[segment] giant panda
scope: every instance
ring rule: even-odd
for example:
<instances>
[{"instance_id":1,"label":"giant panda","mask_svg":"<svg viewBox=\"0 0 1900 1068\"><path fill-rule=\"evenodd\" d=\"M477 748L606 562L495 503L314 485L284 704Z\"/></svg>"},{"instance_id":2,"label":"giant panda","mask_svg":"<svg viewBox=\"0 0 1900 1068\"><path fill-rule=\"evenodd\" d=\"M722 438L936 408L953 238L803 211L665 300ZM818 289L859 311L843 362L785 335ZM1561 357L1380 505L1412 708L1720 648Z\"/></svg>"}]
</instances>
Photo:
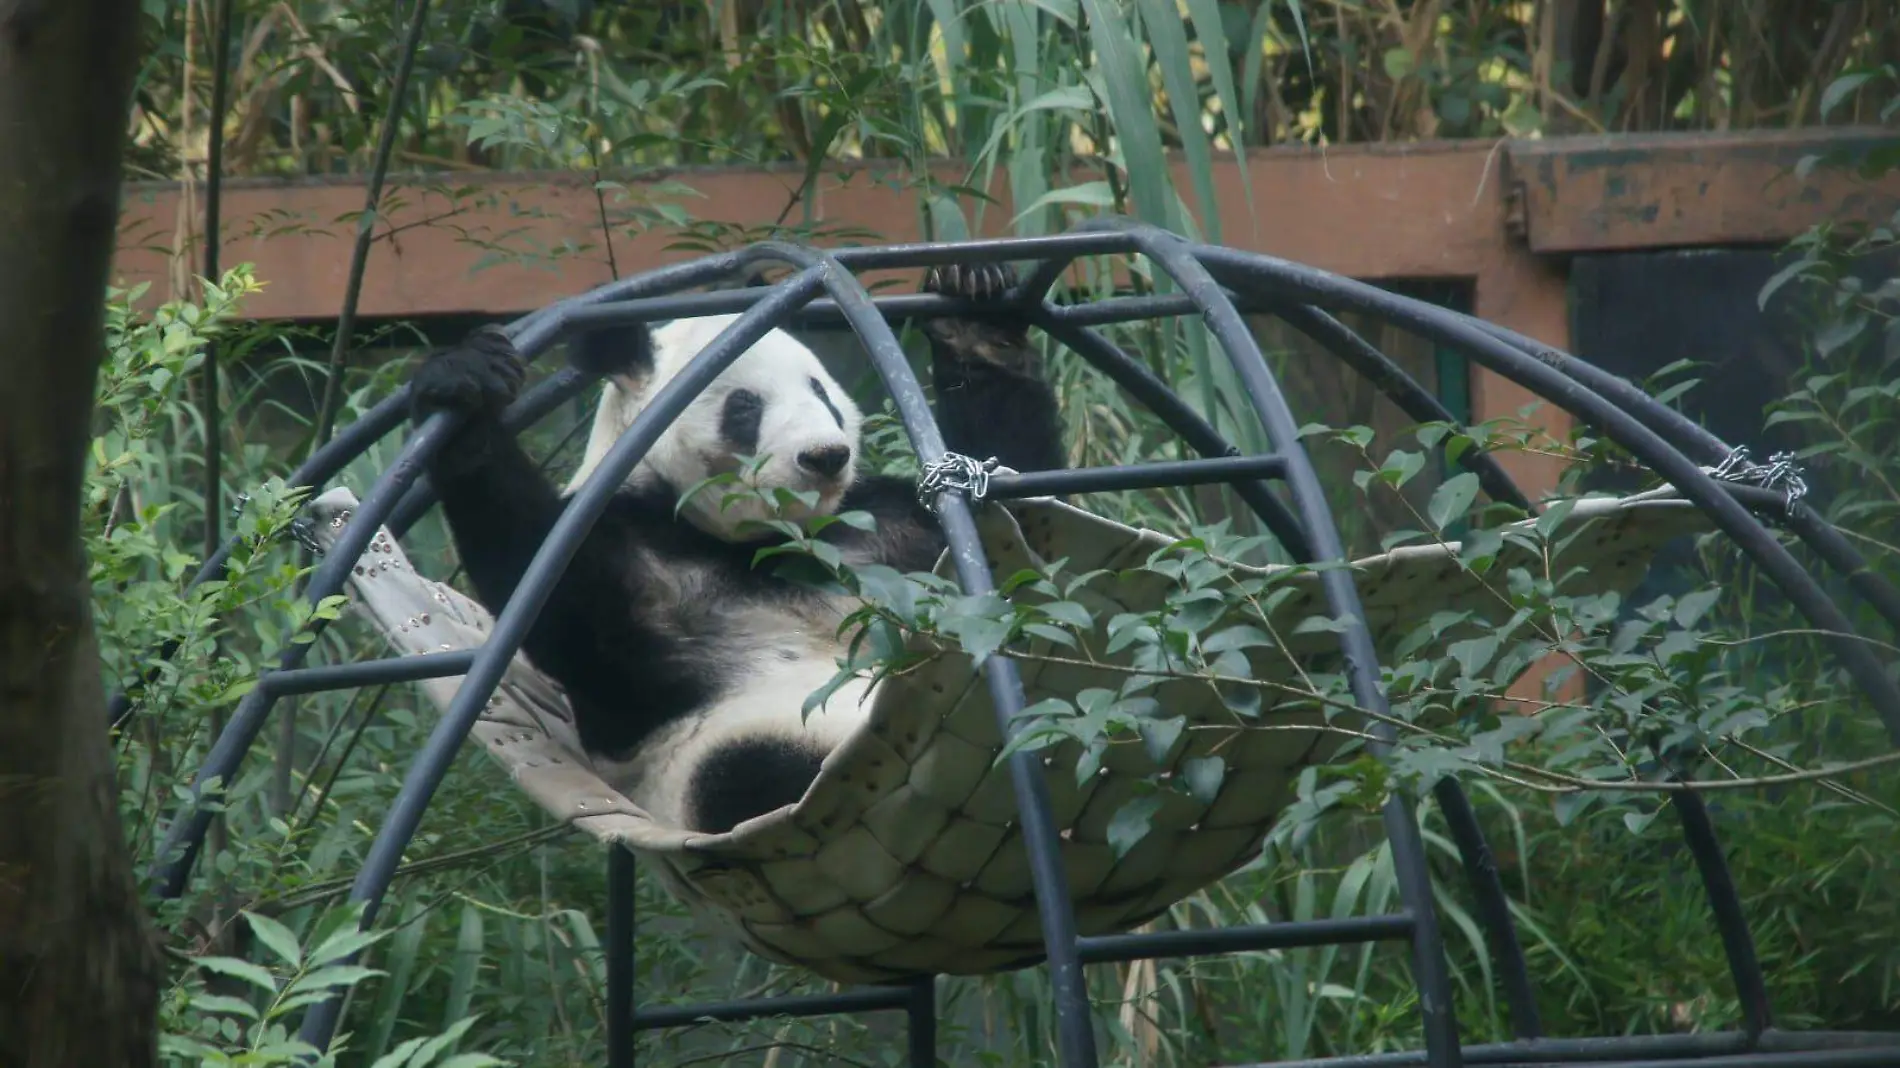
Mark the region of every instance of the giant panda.
<instances>
[{"instance_id":1,"label":"giant panda","mask_svg":"<svg viewBox=\"0 0 1900 1068\"><path fill-rule=\"evenodd\" d=\"M739 470L743 457L764 457L755 484L816 493L816 511L864 510L877 520L872 532L832 523L820 535L838 546L847 564L881 563L905 572L932 569L944 548L942 531L909 480L860 470L862 413L812 352L788 333L774 329L733 362L662 435L617 491L548 599L522 646L530 663L564 687L582 746L598 772L663 825L716 834L800 800L827 756L867 715L866 680L853 680L805 718L801 704L834 675L844 646L837 629L853 605L778 572L776 555L753 565L763 540L743 521L760 517L756 502L722 509L718 490L680 496L708 476ZM490 326L426 357L412 378L411 417L418 422L439 411L467 417L427 468L478 601L499 614L565 506L650 398L735 317L710 316L589 336L570 347L574 364L605 377L582 463L563 490L546 479L497 418L524 382L524 365L505 334ZM1021 320L952 319L927 322L938 418L947 449L1025 472L1064 467L1057 402ZM1014 284L1014 273L1002 265L953 266L927 271L922 290L992 302Z\"/></svg>"}]
</instances>

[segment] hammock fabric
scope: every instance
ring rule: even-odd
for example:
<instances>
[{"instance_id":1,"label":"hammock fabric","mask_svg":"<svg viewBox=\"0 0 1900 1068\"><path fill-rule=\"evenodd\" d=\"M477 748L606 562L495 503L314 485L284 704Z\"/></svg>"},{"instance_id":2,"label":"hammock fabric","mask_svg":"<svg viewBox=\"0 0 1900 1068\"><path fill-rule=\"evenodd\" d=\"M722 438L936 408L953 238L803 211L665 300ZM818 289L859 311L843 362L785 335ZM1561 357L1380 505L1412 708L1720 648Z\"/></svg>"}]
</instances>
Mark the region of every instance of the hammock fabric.
<instances>
[{"instance_id":1,"label":"hammock fabric","mask_svg":"<svg viewBox=\"0 0 1900 1068\"><path fill-rule=\"evenodd\" d=\"M981 974L1033 963L1042 956L1042 937L1007 764L996 761L1003 745L984 678L961 651L919 644L938 656L878 684L868 723L831 754L802 801L713 836L663 826L626 800L582 755L562 691L517 654L472 734L548 813L603 841L631 847L677 896L760 955L841 982L881 982L922 974ZM1301 619L1327 614L1315 570L1277 576L1295 589L1266 618L1283 647L1248 649L1253 678L1265 683L1258 718L1243 722L1206 680L1172 679L1146 692L1188 724L1158 761L1145 744L1110 744L1098 772L1077 783L1078 744L1070 740L1042 750L1080 935L1133 929L1250 861L1292 797L1301 770L1332 758L1344 741L1309 700L1295 710L1283 696L1338 656L1337 636L1327 631L1293 635ZM1381 656L1436 613L1467 611L1495 619L1509 616L1503 578L1513 566L1545 572L1537 551L1507 537L1494 565L1480 578L1441 545L1402 547L1352 565L1367 620ZM1664 490L1633 497L1580 500L1549 541L1564 546L1549 568L1566 594L1631 590L1665 541L1711 528L1696 508ZM1066 557L1068 573L1139 568L1174 541L1047 499L979 507L979 526L998 578ZM379 531L349 580L352 600L396 650L408 654L471 648L484 641L493 619L476 602L417 573L387 529ZM1098 688L1117 693L1128 676L1126 651L1109 655L1100 629L1078 642L1086 653L1036 640L1020 664L1028 704ZM1163 789L1148 832L1118 857L1109 843L1112 820L1150 777L1212 752L1224 760L1225 776L1211 798ZM1165 576L1138 569L1070 592L1098 620L1161 608L1171 584ZM357 499L340 487L311 502L319 543L328 548L348 521ZM460 676L421 683L440 712L454 698ZM1097 661L1106 666L1051 663L1049 656ZM1262 577L1282 569L1236 568Z\"/></svg>"}]
</instances>

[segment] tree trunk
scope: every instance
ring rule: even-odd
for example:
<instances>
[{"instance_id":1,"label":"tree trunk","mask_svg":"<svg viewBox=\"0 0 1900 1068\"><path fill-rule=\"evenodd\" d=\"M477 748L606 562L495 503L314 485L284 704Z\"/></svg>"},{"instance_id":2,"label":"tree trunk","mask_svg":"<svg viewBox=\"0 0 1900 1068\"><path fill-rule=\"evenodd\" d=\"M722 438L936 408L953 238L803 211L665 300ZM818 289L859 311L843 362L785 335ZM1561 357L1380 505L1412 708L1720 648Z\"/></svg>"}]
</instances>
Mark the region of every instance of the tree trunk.
<instances>
[{"instance_id":1,"label":"tree trunk","mask_svg":"<svg viewBox=\"0 0 1900 1068\"><path fill-rule=\"evenodd\" d=\"M137 0L0 0L0 359L0 814L0 1066L7 1068L115 1068L156 1062L157 999L163 974L121 827L80 528L82 482L98 368L103 356L103 306L117 223L121 167L141 16Z\"/></svg>"}]
</instances>

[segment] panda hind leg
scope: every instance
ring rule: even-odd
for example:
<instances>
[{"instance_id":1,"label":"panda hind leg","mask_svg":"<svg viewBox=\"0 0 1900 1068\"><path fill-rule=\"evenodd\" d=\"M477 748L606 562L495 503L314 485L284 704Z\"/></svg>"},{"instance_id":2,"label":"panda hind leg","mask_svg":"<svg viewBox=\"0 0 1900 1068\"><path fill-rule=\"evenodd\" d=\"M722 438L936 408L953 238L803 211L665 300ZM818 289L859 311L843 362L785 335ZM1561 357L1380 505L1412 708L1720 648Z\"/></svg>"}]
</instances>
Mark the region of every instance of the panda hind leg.
<instances>
[{"instance_id":1,"label":"panda hind leg","mask_svg":"<svg viewBox=\"0 0 1900 1068\"><path fill-rule=\"evenodd\" d=\"M687 785L684 809L690 829L707 834L723 833L746 820L798 802L819 773L827 752L813 741L776 734L768 734L724 741L704 754Z\"/></svg>"}]
</instances>

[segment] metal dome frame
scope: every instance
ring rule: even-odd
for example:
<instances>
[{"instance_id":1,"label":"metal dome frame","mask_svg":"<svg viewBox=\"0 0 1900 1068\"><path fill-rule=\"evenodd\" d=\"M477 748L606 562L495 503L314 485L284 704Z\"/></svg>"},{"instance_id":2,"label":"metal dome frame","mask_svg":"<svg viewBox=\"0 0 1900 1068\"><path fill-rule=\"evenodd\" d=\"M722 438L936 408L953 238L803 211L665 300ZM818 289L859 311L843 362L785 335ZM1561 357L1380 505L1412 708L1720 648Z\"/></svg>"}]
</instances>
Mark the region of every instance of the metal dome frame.
<instances>
[{"instance_id":1,"label":"metal dome frame","mask_svg":"<svg viewBox=\"0 0 1900 1068\"><path fill-rule=\"evenodd\" d=\"M1012 295L1011 307L1151 409L1204 459L991 477L988 496L1002 498L1228 482L1297 561L1343 560L1342 542L1292 412L1241 311L1275 315L1367 378L1415 421L1454 421L1452 413L1389 358L1328 312L1360 311L1451 349L1557 405L1629 451L1711 517L1830 641L1837 657L1900 745L1900 690L1833 600L1764 524L1761 514L1783 523L1900 633L1900 594L1813 510L1762 483L1733 478L1739 451L1630 384L1577 358L1475 318L1275 257L1201 244L1133 220L1106 216L1057 236L822 250L778 241L705 257L613 282L518 319L506 329L530 362L570 331L704 314L744 313L655 397L573 497L480 649L305 668L310 643L291 645L239 705L192 782L192 799L169 825L154 873L162 896L182 894L213 814L202 797L207 782L229 782L280 696L464 674L460 690L414 759L349 893L370 926L436 788L571 556L626 474L686 405L769 328L840 318L857 334L890 396L921 461L944 455L944 441L890 321L987 313L977 304L928 294L871 298L854 271L1008 260L1037 262ZM1506 1001L1512 1041L1462 1046L1421 833L1408 800L1395 795L1383 811L1403 908L1385 916L1078 938L1045 783L1034 755L1018 751L1010 759L1057 1007L1055 1027L1060 1068L1098 1064L1084 971L1086 964L1387 940L1410 941L1423 1021L1422 1050L1277 1063L1345 1068L1580 1063L1650 1066L1694 1061L1731 1068L1900 1064L1900 1033L1776 1030L1752 935L1706 805L1693 790L1669 794L1699 873L1740 1000L1742 1028L1718 1033L1562 1039L1546 1037L1497 867L1466 794L1452 778L1432 789L1462 858ZM899 986L634 1011L632 855L616 846L608 854L608 1065L631 1067L635 1032L707 1021L891 1010L908 1015L910 1065L936 1065L934 977ZM1244 389L1274 451L1246 457L1139 362L1092 328L1100 324L1190 314L1202 316ZM421 470L454 431L452 416L437 413L413 431L308 581L310 602L335 595L381 525L401 534L435 502ZM1059 307L1046 296L1076 257L1141 254L1181 292ZM1377 713L1386 710L1377 663L1349 573L1331 568L1321 579L1331 613L1356 620L1339 637L1355 700ZM286 482L318 489L406 418L407 385L321 447ZM959 583L970 594L994 590L965 492L951 488L936 499ZM587 387L593 378L567 367L528 390L503 415L517 433ZM1005 738L1024 699L1015 663L993 656L984 669ZM1492 499L1535 510L1493 457L1474 448L1459 460ZM307 1010L301 1037L323 1049L336 1029L342 1001L334 997ZM693 293L681 290L736 279L766 263L792 268L771 286ZM193 584L222 572L234 538L200 568ZM135 710L123 693L111 705L115 726ZM1378 722L1373 751L1386 752L1394 729ZM1292 508L1268 490L1266 479L1285 484Z\"/></svg>"}]
</instances>

